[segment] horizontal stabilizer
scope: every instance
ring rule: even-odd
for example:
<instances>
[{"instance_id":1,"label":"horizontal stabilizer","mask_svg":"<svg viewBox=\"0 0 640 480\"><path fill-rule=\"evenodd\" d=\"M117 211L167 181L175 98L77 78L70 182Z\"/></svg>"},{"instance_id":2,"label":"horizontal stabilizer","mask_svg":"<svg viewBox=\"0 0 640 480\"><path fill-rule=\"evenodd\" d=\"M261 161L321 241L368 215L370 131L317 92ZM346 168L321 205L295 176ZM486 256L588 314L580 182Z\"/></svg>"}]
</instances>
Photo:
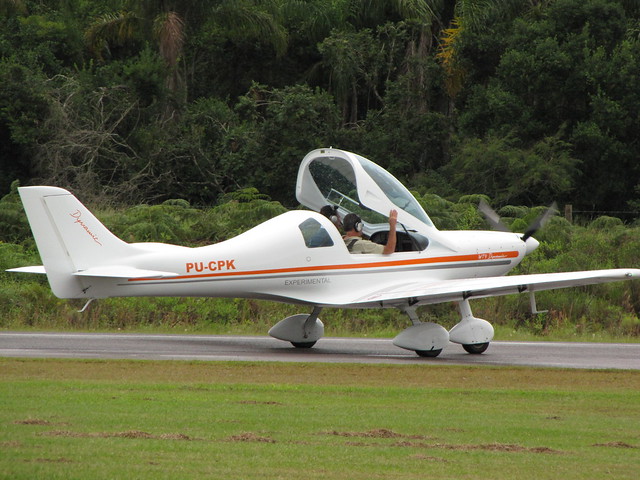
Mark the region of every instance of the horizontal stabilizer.
<instances>
[{"instance_id":1,"label":"horizontal stabilizer","mask_svg":"<svg viewBox=\"0 0 640 480\"><path fill-rule=\"evenodd\" d=\"M121 278L125 279L138 278L159 278L174 277L179 275L178 273L153 270L140 269L128 266L111 266L105 266L95 267L73 273L74 276L89 277Z\"/></svg>"},{"instance_id":2,"label":"horizontal stabilizer","mask_svg":"<svg viewBox=\"0 0 640 480\"><path fill-rule=\"evenodd\" d=\"M45 267L41 265L39 266L31 266L21 267L9 269L5 270L8 272L27 273L43 274L46 274Z\"/></svg>"}]
</instances>

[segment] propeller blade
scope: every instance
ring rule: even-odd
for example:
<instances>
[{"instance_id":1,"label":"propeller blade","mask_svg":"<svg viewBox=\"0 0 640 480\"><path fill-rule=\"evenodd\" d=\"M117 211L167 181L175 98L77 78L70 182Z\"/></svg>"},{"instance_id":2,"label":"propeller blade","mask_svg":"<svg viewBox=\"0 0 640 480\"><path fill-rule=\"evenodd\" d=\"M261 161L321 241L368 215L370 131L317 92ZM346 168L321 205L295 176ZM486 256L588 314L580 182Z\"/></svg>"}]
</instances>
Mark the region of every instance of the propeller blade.
<instances>
[{"instance_id":1,"label":"propeller blade","mask_svg":"<svg viewBox=\"0 0 640 480\"><path fill-rule=\"evenodd\" d=\"M525 243L528 238L533 236L536 232L546 224L550 217L558 212L556 202L552 202L554 203L548 208L539 216L531 223L521 238Z\"/></svg>"},{"instance_id":2,"label":"propeller blade","mask_svg":"<svg viewBox=\"0 0 640 480\"><path fill-rule=\"evenodd\" d=\"M478 208L492 228L499 231L506 232L512 231L501 221L500 217L489 205L484 199L481 199Z\"/></svg>"}]
</instances>

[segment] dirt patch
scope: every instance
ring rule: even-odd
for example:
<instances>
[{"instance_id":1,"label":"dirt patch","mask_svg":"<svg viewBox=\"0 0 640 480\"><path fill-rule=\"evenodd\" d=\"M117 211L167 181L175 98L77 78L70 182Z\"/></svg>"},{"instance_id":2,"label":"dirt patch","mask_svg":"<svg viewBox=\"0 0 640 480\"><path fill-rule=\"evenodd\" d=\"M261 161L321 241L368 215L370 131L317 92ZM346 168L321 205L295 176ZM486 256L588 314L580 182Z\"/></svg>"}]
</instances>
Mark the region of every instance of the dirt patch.
<instances>
[{"instance_id":1,"label":"dirt patch","mask_svg":"<svg viewBox=\"0 0 640 480\"><path fill-rule=\"evenodd\" d=\"M43 426L63 426L68 425L68 423L62 422L52 422L47 420L36 418L29 418L21 420L15 420L12 424L20 425Z\"/></svg>"},{"instance_id":2,"label":"dirt patch","mask_svg":"<svg viewBox=\"0 0 640 480\"><path fill-rule=\"evenodd\" d=\"M47 426L51 425L51 422L41 419L27 419L23 420L17 420L13 422L14 424L23 425L34 425Z\"/></svg>"},{"instance_id":3,"label":"dirt patch","mask_svg":"<svg viewBox=\"0 0 640 480\"><path fill-rule=\"evenodd\" d=\"M399 438L421 440L425 440L430 438L423 435L408 435L397 433L391 430L382 428L384 429L374 429L363 432L341 432L334 430L323 434L344 437L372 438L395 439Z\"/></svg>"},{"instance_id":4,"label":"dirt patch","mask_svg":"<svg viewBox=\"0 0 640 480\"><path fill-rule=\"evenodd\" d=\"M344 443L345 446L360 447L377 447L381 445L379 444L361 442L356 442L348 441Z\"/></svg>"},{"instance_id":5,"label":"dirt patch","mask_svg":"<svg viewBox=\"0 0 640 480\"><path fill-rule=\"evenodd\" d=\"M178 440L191 441L195 440L195 439L187 435L179 433L175 434L162 434L157 437L163 440Z\"/></svg>"},{"instance_id":6,"label":"dirt patch","mask_svg":"<svg viewBox=\"0 0 640 480\"><path fill-rule=\"evenodd\" d=\"M141 439L179 440L191 441L196 439L187 435L179 433L175 434L171 433L157 435L146 432L135 430L120 432L77 432L61 430L56 430L52 431L44 432L39 435L46 436L76 438L118 438Z\"/></svg>"},{"instance_id":7,"label":"dirt patch","mask_svg":"<svg viewBox=\"0 0 640 480\"><path fill-rule=\"evenodd\" d=\"M618 441L616 442L600 443L592 445L595 447L606 447L619 448L636 449L640 447L629 444L625 442Z\"/></svg>"},{"instance_id":8,"label":"dirt patch","mask_svg":"<svg viewBox=\"0 0 640 480\"><path fill-rule=\"evenodd\" d=\"M234 442L249 442L270 443L277 443L273 438L260 436L254 433L247 432L238 435L234 435L227 438L227 441Z\"/></svg>"},{"instance_id":9,"label":"dirt patch","mask_svg":"<svg viewBox=\"0 0 640 480\"><path fill-rule=\"evenodd\" d=\"M505 452L513 452L536 453L557 454L562 452L546 447L526 447L518 445L513 444L509 444L491 443L493 444L488 444L469 446L465 446L465 449L470 449Z\"/></svg>"},{"instance_id":10,"label":"dirt patch","mask_svg":"<svg viewBox=\"0 0 640 480\"><path fill-rule=\"evenodd\" d=\"M88 438L100 436L96 434L77 432L68 431L60 430L54 430L52 431L43 432L38 435L43 436L62 437L73 438Z\"/></svg>"},{"instance_id":11,"label":"dirt patch","mask_svg":"<svg viewBox=\"0 0 640 480\"><path fill-rule=\"evenodd\" d=\"M119 432L115 433L104 433L99 436L120 438L143 439L151 439L155 437L151 434L143 431L132 430L132 431Z\"/></svg>"},{"instance_id":12,"label":"dirt patch","mask_svg":"<svg viewBox=\"0 0 640 480\"><path fill-rule=\"evenodd\" d=\"M391 446L402 447L436 448L441 449L463 451L472 451L477 450L501 452L530 453L535 453L558 454L563 452L546 447L525 447L520 445L495 443L487 444L472 445L442 444L438 443L432 444L416 442L396 442Z\"/></svg>"},{"instance_id":13,"label":"dirt patch","mask_svg":"<svg viewBox=\"0 0 640 480\"><path fill-rule=\"evenodd\" d=\"M463 451L472 451L477 450L501 452L528 453L551 454L559 454L563 452L546 447L525 447L520 445L496 443L475 445L434 443L430 443L423 441L414 441L417 440L427 440L427 437L419 435L404 435L385 429L378 429L365 432L344 432L332 431L325 434L351 438L353 437L366 438L401 439L388 445L392 447L408 448L441 449ZM358 447L380 447L381 443L347 441L344 445Z\"/></svg>"},{"instance_id":14,"label":"dirt patch","mask_svg":"<svg viewBox=\"0 0 640 480\"><path fill-rule=\"evenodd\" d=\"M0 448L18 448L22 447L22 444L20 442L16 441L7 441L3 442L0 442Z\"/></svg>"},{"instance_id":15,"label":"dirt patch","mask_svg":"<svg viewBox=\"0 0 640 480\"><path fill-rule=\"evenodd\" d=\"M424 455L422 454L418 454L408 457L410 458L418 460L423 460L433 462L448 463L448 460L442 458Z\"/></svg>"},{"instance_id":16,"label":"dirt patch","mask_svg":"<svg viewBox=\"0 0 640 480\"><path fill-rule=\"evenodd\" d=\"M274 401L262 401L248 400L244 400L246 401L242 401L234 402L238 404L253 405L273 405L284 406L284 404L280 402Z\"/></svg>"},{"instance_id":17,"label":"dirt patch","mask_svg":"<svg viewBox=\"0 0 640 480\"><path fill-rule=\"evenodd\" d=\"M55 459L41 458L34 459L33 461L37 463L73 463L73 461L69 459L63 457Z\"/></svg>"}]
</instances>

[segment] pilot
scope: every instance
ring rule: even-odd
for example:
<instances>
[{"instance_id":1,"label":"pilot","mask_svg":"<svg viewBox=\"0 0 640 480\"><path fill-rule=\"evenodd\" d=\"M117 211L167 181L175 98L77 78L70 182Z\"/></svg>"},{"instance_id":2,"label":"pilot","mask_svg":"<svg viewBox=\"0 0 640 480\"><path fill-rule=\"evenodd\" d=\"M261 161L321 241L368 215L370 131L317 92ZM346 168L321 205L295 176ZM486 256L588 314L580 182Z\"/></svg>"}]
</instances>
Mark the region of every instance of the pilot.
<instances>
[{"instance_id":1,"label":"pilot","mask_svg":"<svg viewBox=\"0 0 640 480\"><path fill-rule=\"evenodd\" d=\"M339 230L342 226L338 212L338 207L334 205L326 205L321 208L319 213L323 214L326 217L332 221L332 222Z\"/></svg>"},{"instance_id":2,"label":"pilot","mask_svg":"<svg viewBox=\"0 0 640 480\"><path fill-rule=\"evenodd\" d=\"M343 220L343 227L346 233L343 239L350 253L376 253L389 254L395 252L396 242L396 234L397 214L397 210L391 210L389 216L389 230L388 239L386 245L382 245L362 238L363 223L360 217L354 213L350 213L345 216Z\"/></svg>"}]
</instances>

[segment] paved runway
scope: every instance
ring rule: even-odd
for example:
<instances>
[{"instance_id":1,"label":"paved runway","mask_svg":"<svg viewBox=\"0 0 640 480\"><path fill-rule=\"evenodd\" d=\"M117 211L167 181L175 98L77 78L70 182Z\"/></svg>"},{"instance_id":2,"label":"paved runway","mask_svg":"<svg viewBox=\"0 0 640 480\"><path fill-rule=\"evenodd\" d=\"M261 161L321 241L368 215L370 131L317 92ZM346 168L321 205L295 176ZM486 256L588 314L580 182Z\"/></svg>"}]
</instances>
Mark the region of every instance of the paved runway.
<instances>
[{"instance_id":1,"label":"paved runway","mask_svg":"<svg viewBox=\"0 0 640 480\"><path fill-rule=\"evenodd\" d=\"M488 350L482 355L468 355L459 345L451 344L436 358L422 358L409 351L395 347L389 339L337 338L324 337L311 349L295 349L290 344L269 337L251 336L113 334L0 332L0 357L59 358L76 358L228 361L357 363L445 365L449 364L553 367L571 368L616 369L640 370L640 344L563 343L559 342L492 342Z\"/></svg>"}]
</instances>

